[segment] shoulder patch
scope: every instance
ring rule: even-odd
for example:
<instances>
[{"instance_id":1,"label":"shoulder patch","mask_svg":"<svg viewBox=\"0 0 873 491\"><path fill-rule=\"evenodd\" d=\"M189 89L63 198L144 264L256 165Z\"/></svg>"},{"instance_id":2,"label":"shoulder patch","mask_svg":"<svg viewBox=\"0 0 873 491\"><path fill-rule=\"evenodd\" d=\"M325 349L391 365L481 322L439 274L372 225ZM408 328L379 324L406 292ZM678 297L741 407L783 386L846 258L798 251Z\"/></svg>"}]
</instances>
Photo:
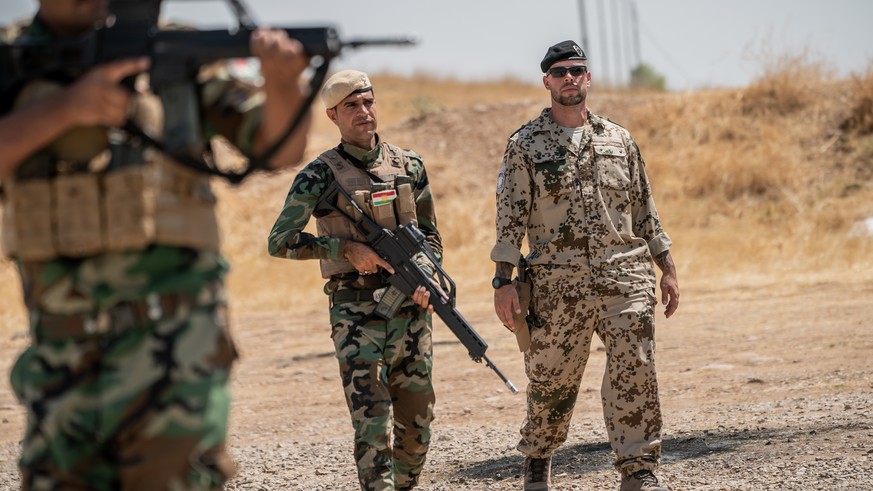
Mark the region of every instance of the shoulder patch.
<instances>
[{"instance_id":1,"label":"shoulder patch","mask_svg":"<svg viewBox=\"0 0 873 491\"><path fill-rule=\"evenodd\" d=\"M501 165L497 178L496 189L496 194L500 194L504 191L505 187L506 179L506 170L505 165Z\"/></svg>"}]
</instances>

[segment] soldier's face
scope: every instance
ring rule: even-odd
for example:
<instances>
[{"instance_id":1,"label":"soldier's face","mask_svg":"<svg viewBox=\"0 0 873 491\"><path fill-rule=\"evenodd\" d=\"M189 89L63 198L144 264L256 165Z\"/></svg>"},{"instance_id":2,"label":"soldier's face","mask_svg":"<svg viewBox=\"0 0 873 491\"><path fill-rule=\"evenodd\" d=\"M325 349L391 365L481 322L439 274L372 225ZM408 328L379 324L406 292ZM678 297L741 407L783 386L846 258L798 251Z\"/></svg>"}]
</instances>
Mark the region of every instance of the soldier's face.
<instances>
[{"instance_id":1,"label":"soldier's face","mask_svg":"<svg viewBox=\"0 0 873 491\"><path fill-rule=\"evenodd\" d=\"M572 70L562 70L565 72L560 77L548 72L544 75L543 80L544 86L550 91L552 100L564 106L574 106L584 102L587 96L587 90L590 85L591 75L584 63L577 60L567 60L554 63L550 68L550 72L556 68L567 68ZM574 75L572 72L574 67L585 67L584 73Z\"/></svg>"},{"instance_id":2,"label":"soldier's face","mask_svg":"<svg viewBox=\"0 0 873 491\"><path fill-rule=\"evenodd\" d=\"M344 99L335 107L327 110L327 115L337 126L344 140L361 148L370 149L375 141L377 125L375 98L372 91L362 93L352 94Z\"/></svg>"},{"instance_id":3,"label":"soldier's face","mask_svg":"<svg viewBox=\"0 0 873 491\"><path fill-rule=\"evenodd\" d=\"M41 19L48 24L49 28L60 36L75 36L84 33L98 25L105 20L108 14L108 0L40 0L39 14Z\"/></svg>"}]
</instances>

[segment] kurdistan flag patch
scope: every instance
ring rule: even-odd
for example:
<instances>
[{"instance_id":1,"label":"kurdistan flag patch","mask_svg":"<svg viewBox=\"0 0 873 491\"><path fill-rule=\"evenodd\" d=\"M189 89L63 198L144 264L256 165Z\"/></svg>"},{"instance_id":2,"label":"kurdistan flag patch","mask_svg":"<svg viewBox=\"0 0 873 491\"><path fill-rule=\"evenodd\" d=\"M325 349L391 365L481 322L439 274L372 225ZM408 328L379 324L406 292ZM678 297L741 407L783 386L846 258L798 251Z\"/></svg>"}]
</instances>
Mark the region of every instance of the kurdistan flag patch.
<instances>
[{"instance_id":1,"label":"kurdistan flag patch","mask_svg":"<svg viewBox=\"0 0 873 491\"><path fill-rule=\"evenodd\" d=\"M397 195L395 190L391 189L391 190L380 191L378 192L372 193L371 197L373 206L379 206L392 203L391 202L395 199Z\"/></svg>"}]
</instances>

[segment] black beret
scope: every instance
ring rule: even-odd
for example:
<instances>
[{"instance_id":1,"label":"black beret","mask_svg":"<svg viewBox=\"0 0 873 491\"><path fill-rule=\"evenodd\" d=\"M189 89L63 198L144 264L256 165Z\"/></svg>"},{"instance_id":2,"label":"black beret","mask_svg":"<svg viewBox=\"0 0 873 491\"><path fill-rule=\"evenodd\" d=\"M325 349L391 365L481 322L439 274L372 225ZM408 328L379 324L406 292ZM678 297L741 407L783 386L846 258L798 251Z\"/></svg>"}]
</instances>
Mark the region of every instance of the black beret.
<instances>
[{"instance_id":1,"label":"black beret","mask_svg":"<svg viewBox=\"0 0 873 491\"><path fill-rule=\"evenodd\" d=\"M540 65L542 72L545 73L555 62L566 60L588 60L582 49L578 44L571 40L566 40L550 47L547 52Z\"/></svg>"}]
</instances>

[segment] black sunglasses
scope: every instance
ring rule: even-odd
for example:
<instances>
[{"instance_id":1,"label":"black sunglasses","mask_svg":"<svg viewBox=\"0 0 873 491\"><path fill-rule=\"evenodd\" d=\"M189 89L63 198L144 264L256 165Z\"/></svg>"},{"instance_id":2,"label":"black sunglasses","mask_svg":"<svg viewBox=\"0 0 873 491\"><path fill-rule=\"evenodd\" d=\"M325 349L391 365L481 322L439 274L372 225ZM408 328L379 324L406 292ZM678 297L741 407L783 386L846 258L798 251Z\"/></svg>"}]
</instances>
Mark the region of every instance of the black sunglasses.
<instances>
[{"instance_id":1,"label":"black sunglasses","mask_svg":"<svg viewBox=\"0 0 873 491\"><path fill-rule=\"evenodd\" d=\"M569 72L572 77L578 77L585 74L588 70L587 66L573 66L569 67L553 67L548 70L549 75L555 78L562 78Z\"/></svg>"}]
</instances>

